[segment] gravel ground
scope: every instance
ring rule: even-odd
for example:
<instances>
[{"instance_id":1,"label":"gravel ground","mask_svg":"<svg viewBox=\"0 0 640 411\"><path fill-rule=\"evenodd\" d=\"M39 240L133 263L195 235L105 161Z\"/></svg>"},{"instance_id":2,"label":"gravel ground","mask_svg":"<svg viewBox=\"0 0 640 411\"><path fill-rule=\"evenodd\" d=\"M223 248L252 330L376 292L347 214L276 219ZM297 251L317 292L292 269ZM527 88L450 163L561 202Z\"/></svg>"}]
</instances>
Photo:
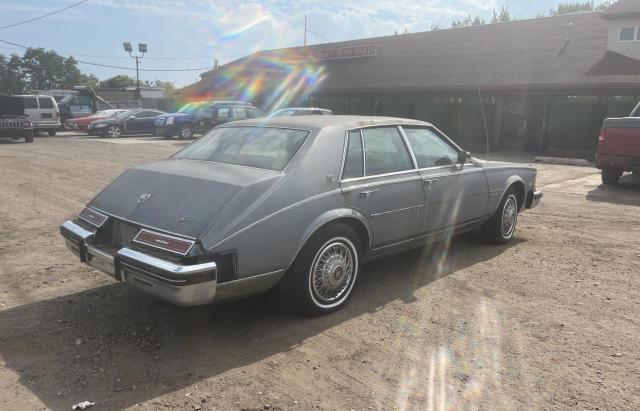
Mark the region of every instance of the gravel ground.
<instances>
[{"instance_id":1,"label":"gravel ground","mask_svg":"<svg viewBox=\"0 0 640 411\"><path fill-rule=\"evenodd\" d=\"M266 297L227 304L187 309L176 307L130 289L79 263L64 247L57 225L77 213L95 193L130 165L167 157L184 143L148 139L126 138L111 141L67 136L37 139L33 144L0 141L0 409L68 409L82 400L96 401L95 409L247 409L409 410L482 409L640 409L640 182L629 175L618 188L601 187L596 169L555 165L539 165L538 186L546 193L541 206L521 215L515 241L506 246L487 246L470 235L366 265L349 306L336 314L316 319L297 318Z\"/></svg>"}]
</instances>

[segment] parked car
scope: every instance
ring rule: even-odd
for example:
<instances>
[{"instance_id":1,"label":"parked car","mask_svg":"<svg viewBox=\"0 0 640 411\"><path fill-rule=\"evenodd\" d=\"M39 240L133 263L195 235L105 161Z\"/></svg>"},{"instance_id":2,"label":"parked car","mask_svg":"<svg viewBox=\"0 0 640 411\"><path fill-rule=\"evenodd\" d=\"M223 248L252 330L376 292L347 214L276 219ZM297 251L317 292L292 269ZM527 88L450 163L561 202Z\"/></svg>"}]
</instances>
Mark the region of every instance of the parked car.
<instances>
[{"instance_id":1,"label":"parked car","mask_svg":"<svg viewBox=\"0 0 640 411\"><path fill-rule=\"evenodd\" d=\"M89 116L73 118L69 119L64 122L64 127L69 130L78 131L87 131L88 125L92 122L116 116L128 110L122 109L111 109L99 111Z\"/></svg>"},{"instance_id":2,"label":"parked car","mask_svg":"<svg viewBox=\"0 0 640 411\"><path fill-rule=\"evenodd\" d=\"M170 113L156 118L155 122L156 134L164 136L166 138L172 138L177 135L179 139L189 139L193 137L194 133L202 134L208 131L218 125L233 121L254 118L261 118L266 116L262 111L246 102L234 101L213 101L211 102L201 102L189 103L184 106L176 113Z\"/></svg>"},{"instance_id":3,"label":"parked car","mask_svg":"<svg viewBox=\"0 0 640 411\"><path fill-rule=\"evenodd\" d=\"M44 95L18 95L17 97L23 99L24 113L30 120L32 124L34 132L47 131L50 136L55 136L57 131L61 126L58 106L55 100L52 96Z\"/></svg>"},{"instance_id":4,"label":"parked car","mask_svg":"<svg viewBox=\"0 0 640 411\"><path fill-rule=\"evenodd\" d=\"M17 97L13 97L0 95L0 138L11 138L15 139L24 138L26 143L32 143L34 134L32 124L28 117L24 114L23 99Z\"/></svg>"},{"instance_id":5,"label":"parked car","mask_svg":"<svg viewBox=\"0 0 640 411\"><path fill-rule=\"evenodd\" d=\"M640 103L632 112L629 117L621 118L609 118L604 121L599 138L598 147L596 158L596 165L601 171L601 176L603 184L617 184L623 172L627 171L630 172L640 173Z\"/></svg>"},{"instance_id":6,"label":"parked car","mask_svg":"<svg viewBox=\"0 0 640 411\"><path fill-rule=\"evenodd\" d=\"M264 292L276 287L293 307L307 315L323 314L341 308L349 298L364 261L422 246L426 240L442 239L453 234L479 228L490 242L505 244L513 238L519 212L537 205L543 194L536 190L536 170L530 167L500 163L479 163L430 123L393 118L353 116L291 117L241 121L219 126L168 159L128 169L90 202L77 218L65 222L59 229L69 248L86 263L127 284L180 305L200 305Z\"/></svg>"},{"instance_id":7,"label":"parked car","mask_svg":"<svg viewBox=\"0 0 640 411\"><path fill-rule=\"evenodd\" d=\"M165 112L151 109L135 109L128 110L117 115L99 120L89 123L86 131L91 135L100 135L104 137L119 137L128 134L154 134L154 119L160 115L165 114Z\"/></svg>"},{"instance_id":8,"label":"parked car","mask_svg":"<svg viewBox=\"0 0 640 411\"><path fill-rule=\"evenodd\" d=\"M332 115L333 113L331 110L319 108L284 108L274 111L267 117L271 118L276 117L291 116L314 115Z\"/></svg>"}]
</instances>

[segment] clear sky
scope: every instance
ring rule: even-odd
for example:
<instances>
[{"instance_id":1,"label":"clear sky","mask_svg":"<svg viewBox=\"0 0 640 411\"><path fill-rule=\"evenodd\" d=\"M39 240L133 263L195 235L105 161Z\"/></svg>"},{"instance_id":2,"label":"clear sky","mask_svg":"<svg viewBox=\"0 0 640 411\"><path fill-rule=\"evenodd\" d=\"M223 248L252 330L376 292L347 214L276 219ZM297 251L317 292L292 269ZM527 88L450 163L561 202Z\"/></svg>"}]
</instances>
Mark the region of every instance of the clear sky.
<instances>
[{"instance_id":1,"label":"clear sky","mask_svg":"<svg viewBox=\"0 0 640 411\"><path fill-rule=\"evenodd\" d=\"M312 44L392 34L406 29L410 32L425 31L435 24L445 27L468 14L477 15L489 19L493 10L507 5L513 17L520 18L534 17L555 7L561 0L426 0L420 1L394 0L306 0L302 1L280 0L251 1L231 0L91 0L79 6L35 22L0 30L0 39L35 47L43 47L90 62L131 67L136 66L122 49L122 41L148 43L149 51L140 68L182 69L211 67L216 57L222 64L258 50L303 45L304 15L308 15L309 26L308 43ZM1 0L0 5L0 27L43 14L77 2L79 0ZM173 80L179 87L196 81L201 70L190 72L141 72L141 80ZM93 73L102 79L125 72L124 70L101 68L81 64L80 68L87 73ZM23 53L17 48L0 43L0 54Z\"/></svg>"}]
</instances>

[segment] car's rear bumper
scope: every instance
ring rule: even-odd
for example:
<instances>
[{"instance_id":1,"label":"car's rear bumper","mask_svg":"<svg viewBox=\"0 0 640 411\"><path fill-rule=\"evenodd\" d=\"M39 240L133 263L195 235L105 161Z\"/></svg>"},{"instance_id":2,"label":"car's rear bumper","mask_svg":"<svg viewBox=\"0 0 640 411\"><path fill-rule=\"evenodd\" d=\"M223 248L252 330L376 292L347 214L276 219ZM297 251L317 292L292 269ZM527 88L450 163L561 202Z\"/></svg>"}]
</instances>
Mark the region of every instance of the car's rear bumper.
<instances>
[{"instance_id":1,"label":"car's rear bumper","mask_svg":"<svg viewBox=\"0 0 640 411\"><path fill-rule=\"evenodd\" d=\"M540 191L537 191L533 190L528 193L526 200L525 206L529 209L534 208L539 204L544 194Z\"/></svg>"},{"instance_id":2,"label":"car's rear bumper","mask_svg":"<svg viewBox=\"0 0 640 411\"><path fill-rule=\"evenodd\" d=\"M32 122L34 130L35 129L58 129L62 127L61 123L58 121L34 121L36 122Z\"/></svg>"},{"instance_id":3,"label":"car's rear bumper","mask_svg":"<svg viewBox=\"0 0 640 411\"><path fill-rule=\"evenodd\" d=\"M62 224L60 231L66 242L67 247L85 263L98 270L102 271L119 281L126 283L153 295L178 305L189 306L208 304L214 301L217 285L217 267L215 261L192 265L182 265L166 260L126 247L115 250L103 248L93 243L94 233L69 220Z\"/></svg>"},{"instance_id":4,"label":"car's rear bumper","mask_svg":"<svg viewBox=\"0 0 640 411\"><path fill-rule=\"evenodd\" d=\"M33 129L29 128L0 128L0 137L8 137L15 138L33 136Z\"/></svg>"},{"instance_id":5,"label":"car's rear bumper","mask_svg":"<svg viewBox=\"0 0 640 411\"><path fill-rule=\"evenodd\" d=\"M625 171L633 171L640 170L640 156L622 156L610 155L596 154L596 167L600 169L617 169Z\"/></svg>"}]
</instances>

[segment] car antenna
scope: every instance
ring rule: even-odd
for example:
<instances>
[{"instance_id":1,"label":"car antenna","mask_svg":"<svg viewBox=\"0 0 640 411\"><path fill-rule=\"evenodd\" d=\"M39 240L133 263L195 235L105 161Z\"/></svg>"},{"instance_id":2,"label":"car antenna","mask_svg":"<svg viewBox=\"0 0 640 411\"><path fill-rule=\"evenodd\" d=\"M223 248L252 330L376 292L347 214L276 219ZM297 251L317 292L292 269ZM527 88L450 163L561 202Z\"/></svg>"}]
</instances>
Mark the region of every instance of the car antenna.
<instances>
[{"instance_id":1,"label":"car antenna","mask_svg":"<svg viewBox=\"0 0 640 411\"><path fill-rule=\"evenodd\" d=\"M481 93L480 88L478 88L478 93L480 106L482 114L484 130L485 131L486 143L486 150L487 162L491 161L490 160L490 145L488 129L487 125L485 112Z\"/></svg>"}]
</instances>

